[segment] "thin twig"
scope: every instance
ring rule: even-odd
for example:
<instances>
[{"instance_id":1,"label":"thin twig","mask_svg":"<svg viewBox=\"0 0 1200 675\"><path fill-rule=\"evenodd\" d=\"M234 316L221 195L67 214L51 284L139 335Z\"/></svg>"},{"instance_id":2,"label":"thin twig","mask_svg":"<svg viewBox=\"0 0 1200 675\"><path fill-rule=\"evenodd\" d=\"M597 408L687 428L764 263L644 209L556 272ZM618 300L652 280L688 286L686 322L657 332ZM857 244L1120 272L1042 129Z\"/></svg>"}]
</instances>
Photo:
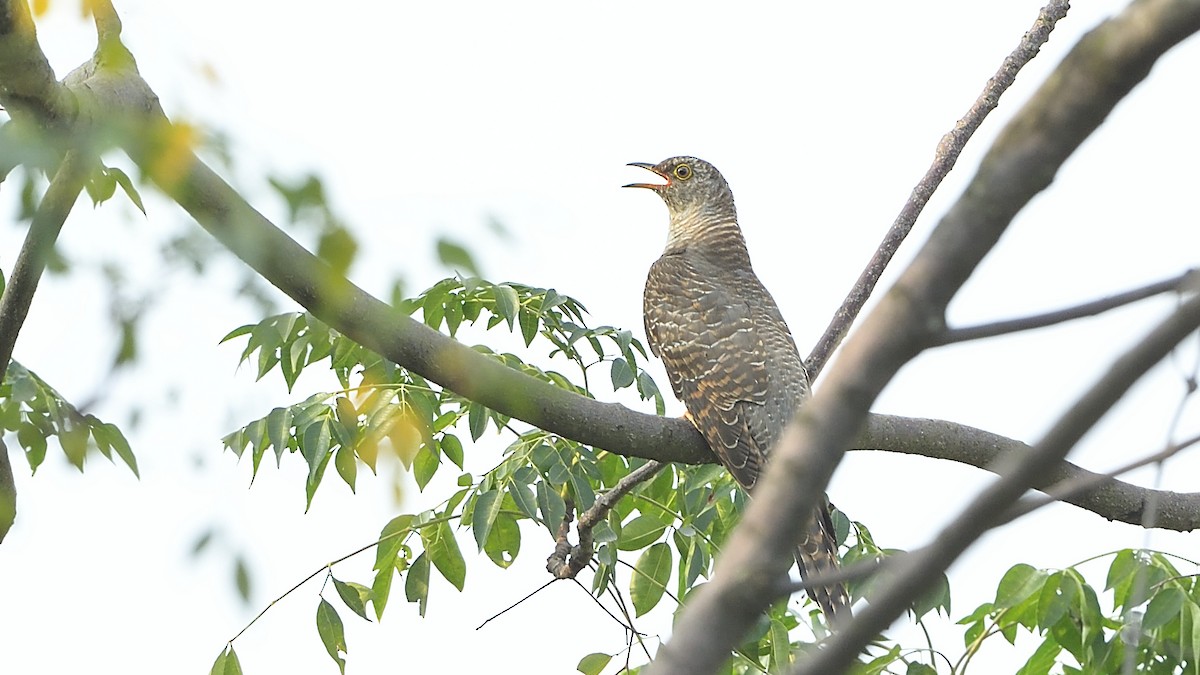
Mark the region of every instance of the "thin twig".
<instances>
[{"instance_id":1,"label":"thin twig","mask_svg":"<svg viewBox=\"0 0 1200 675\"><path fill-rule=\"evenodd\" d=\"M627 623L621 620L621 618L616 616L613 612L603 605L603 603L576 578L570 580L575 583L577 587L585 593L603 611L615 621L625 630L632 633L644 634L639 632L633 627L631 623ZM609 589L611 591L611 584Z\"/></svg>"},{"instance_id":2,"label":"thin twig","mask_svg":"<svg viewBox=\"0 0 1200 675\"><path fill-rule=\"evenodd\" d=\"M1195 288L1200 280L1197 270L1190 270L1172 278L1075 306L1031 316L968 327L947 329L932 339L932 346L937 346L998 336L1015 332L1037 329L1081 318L1089 317L1167 292Z\"/></svg>"},{"instance_id":3,"label":"thin twig","mask_svg":"<svg viewBox=\"0 0 1200 675\"><path fill-rule=\"evenodd\" d=\"M480 630L490 622L518 606L546 588L559 579L550 579L536 589L527 594L517 601L511 604L504 609L488 618L478 626L475 630Z\"/></svg>"},{"instance_id":4,"label":"thin twig","mask_svg":"<svg viewBox=\"0 0 1200 675\"><path fill-rule=\"evenodd\" d=\"M333 566L374 547L387 540L411 533L412 529L406 529L395 532L363 546L332 561L325 564L298 582L292 587L273 600L265 607L226 643L230 645L258 621L273 607L313 578L325 571L331 572Z\"/></svg>"},{"instance_id":5,"label":"thin twig","mask_svg":"<svg viewBox=\"0 0 1200 675\"><path fill-rule=\"evenodd\" d=\"M836 349L845 337L870 296L883 273L937 188L954 167L966 144L985 119L998 105L1000 97L1013 83L1020 70L1035 57L1047 40L1057 20L1066 14L1068 2L1053 2L1042 10L1037 23L1024 37L1020 45L1006 58L997 72L989 79L980 95L967 112L939 142L931 165L915 187L880 244L809 355L805 363L811 381L815 381Z\"/></svg>"}]
</instances>

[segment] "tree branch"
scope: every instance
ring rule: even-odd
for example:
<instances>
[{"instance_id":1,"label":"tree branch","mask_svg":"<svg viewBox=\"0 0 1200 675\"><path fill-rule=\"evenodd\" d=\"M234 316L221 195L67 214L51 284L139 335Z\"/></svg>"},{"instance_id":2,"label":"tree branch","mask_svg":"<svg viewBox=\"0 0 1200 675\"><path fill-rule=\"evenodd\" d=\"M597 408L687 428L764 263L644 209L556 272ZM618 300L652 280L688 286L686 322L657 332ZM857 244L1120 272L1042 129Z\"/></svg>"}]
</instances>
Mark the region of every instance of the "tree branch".
<instances>
[{"instance_id":1,"label":"tree branch","mask_svg":"<svg viewBox=\"0 0 1200 675\"><path fill-rule=\"evenodd\" d=\"M1068 2L1053 2L1042 11L1038 20L1013 52L1004 60L996 74L989 79L980 95L964 116L957 121L953 129L944 135L936 148L933 163L915 187L879 246L806 360L805 364L811 380L815 381L833 353L845 337L873 291L884 270L910 231L929 200L956 163L964 147L985 119L998 105L1000 97L1013 83L1020 70L1035 57L1048 39L1056 21L1066 14Z\"/></svg>"},{"instance_id":2,"label":"tree branch","mask_svg":"<svg viewBox=\"0 0 1200 675\"><path fill-rule=\"evenodd\" d=\"M1041 314L970 327L946 330L932 340L935 346L993 337L1015 332L1026 331L1092 316L1170 291L1181 292L1200 289L1200 271L1189 270L1172 278L1075 306Z\"/></svg>"}]
</instances>

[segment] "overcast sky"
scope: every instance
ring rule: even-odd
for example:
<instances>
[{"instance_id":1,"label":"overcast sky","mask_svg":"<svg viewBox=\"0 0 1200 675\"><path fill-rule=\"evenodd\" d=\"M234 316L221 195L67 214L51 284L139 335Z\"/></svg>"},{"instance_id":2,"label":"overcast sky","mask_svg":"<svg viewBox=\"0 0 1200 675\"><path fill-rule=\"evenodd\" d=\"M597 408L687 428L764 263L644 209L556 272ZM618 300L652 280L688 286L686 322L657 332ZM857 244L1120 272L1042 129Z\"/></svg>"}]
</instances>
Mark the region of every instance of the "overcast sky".
<instances>
[{"instance_id":1,"label":"overcast sky","mask_svg":"<svg viewBox=\"0 0 1200 675\"><path fill-rule=\"evenodd\" d=\"M803 351L815 340L932 157L938 139L966 109L1036 16L1039 2L787 3L422 3L117 0L126 42L171 117L229 137L235 168L224 171L266 215L288 229L281 202L266 188L265 177L318 173L363 246L354 281L381 295L397 275L417 291L449 273L434 263L433 242L442 235L470 245L490 278L556 288L585 302L595 323L629 327L641 339L641 285L666 238L666 208L651 194L618 189L645 176L624 164L689 153L712 161L730 181L757 272L780 305ZM303 460L289 455L280 471L266 463L251 489L249 465L220 450L222 434L332 384L326 375L306 376L289 395L273 375L258 383L236 363L242 344L216 346L225 332L262 317L230 299L241 265L222 254L202 279L166 271L157 242L196 228L175 205L147 193L146 219L119 198L95 211L84 197L63 230L62 247L83 268L116 258L132 282L165 288L141 332L144 365L110 381L104 376L116 344L95 272L45 279L14 356L75 401L100 395L95 412L127 429L143 478L93 458L82 476L55 450L33 478L15 443L9 443L19 488L19 520L0 550L0 673L205 672L227 640L272 599L326 562L371 542L390 517L441 502L456 475L444 470L422 495L404 474L397 504L390 469L375 480L361 471L357 496L331 476L304 514ZM1198 264L1196 88L1200 43L1194 40L1171 52L1020 217L952 306L951 321L960 325L1051 309L1168 277ZM396 588L381 625L369 625L344 610L351 674L473 667L499 673L569 673L584 653L621 651L624 632L576 586L559 583L478 631L475 627L545 581L550 539L529 527L517 565L502 573L464 540L469 569L463 594L435 579L424 621ZM1163 298L1072 325L927 353L903 370L874 407L878 412L947 419L1031 442L1126 348L1173 306ZM882 453L852 453L829 486L832 500L888 548L922 546L991 475L977 469ZM1200 559L1195 537L1114 524L1073 507L1059 505L989 535L951 570L955 620L991 597L1002 572L1019 561L1055 569L1122 547L1149 546ZM1163 446L1196 349L1156 368L1071 458L1100 471ZM894 263L902 266L958 193L993 136L1077 39L1123 3L1079 2L975 139ZM335 673L313 627L319 582L286 599L235 643L246 673ZM56 0L38 35L60 77L89 57L95 37L71 0ZM0 268L9 271L24 232L9 185L0 191ZM1196 490L1197 460L1186 454L1135 480L1182 491ZM467 451L475 473L493 465L506 440L490 435ZM253 602L238 601L230 569L236 553L250 562ZM334 568L341 579L367 582L373 555ZM962 631L949 624L936 629L937 645L957 659ZM220 534L198 560L188 554L194 540L211 527ZM666 603L639 626L656 634L670 624ZM1200 430L1200 415L1189 405L1179 435ZM1109 559L1083 568L1099 589ZM1011 663L1014 651L1000 647L980 663Z\"/></svg>"}]
</instances>

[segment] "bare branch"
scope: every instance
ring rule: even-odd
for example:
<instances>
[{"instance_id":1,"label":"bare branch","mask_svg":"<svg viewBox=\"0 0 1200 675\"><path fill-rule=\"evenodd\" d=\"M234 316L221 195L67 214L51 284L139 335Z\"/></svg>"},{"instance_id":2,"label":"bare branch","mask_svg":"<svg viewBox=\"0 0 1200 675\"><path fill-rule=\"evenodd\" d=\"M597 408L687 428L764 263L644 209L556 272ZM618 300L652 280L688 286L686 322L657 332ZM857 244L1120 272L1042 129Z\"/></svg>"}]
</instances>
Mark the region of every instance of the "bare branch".
<instances>
[{"instance_id":1,"label":"bare branch","mask_svg":"<svg viewBox=\"0 0 1200 675\"><path fill-rule=\"evenodd\" d=\"M1075 306L1041 314L964 328L946 330L932 340L935 346L993 337L1010 333L1031 330L1069 321L1092 316L1167 292L1176 291L1195 290L1200 282L1200 274L1194 269L1172 278Z\"/></svg>"},{"instance_id":2,"label":"bare branch","mask_svg":"<svg viewBox=\"0 0 1200 675\"><path fill-rule=\"evenodd\" d=\"M985 86L983 91L964 116L957 121L953 129L945 134L936 148L934 161L915 187L879 246L806 360L806 366L811 380L815 381L830 357L847 334L895 253L909 233L926 204L956 163L964 147L985 119L998 105L1000 97L1013 83L1019 71L1039 53L1041 46L1047 42L1057 20L1066 15L1069 3L1064 0L1050 3L1040 14L1038 20Z\"/></svg>"}]
</instances>

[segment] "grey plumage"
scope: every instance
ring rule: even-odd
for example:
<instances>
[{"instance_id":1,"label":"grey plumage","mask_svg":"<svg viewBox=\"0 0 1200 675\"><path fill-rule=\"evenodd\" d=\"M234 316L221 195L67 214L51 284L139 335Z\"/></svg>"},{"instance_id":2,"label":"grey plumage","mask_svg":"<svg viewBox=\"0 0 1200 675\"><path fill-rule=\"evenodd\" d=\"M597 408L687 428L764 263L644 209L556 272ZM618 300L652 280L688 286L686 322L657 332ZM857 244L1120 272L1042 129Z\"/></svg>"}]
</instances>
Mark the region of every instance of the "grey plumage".
<instances>
[{"instance_id":1,"label":"grey plumage","mask_svg":"<svg viewBox=\"0 0 1200 675\"><path fill-rule=\"evenodd\" d=\"M809 394L809 378L788 327L772 297L755 275L737 219L732 193L723 176L710 164L694 157L673 157L655 165L635 163L667 180L665 184L638 183L627 186L652 189L665 201L670 214L669 240L662 255L650 268L644 292L644 317L649 346L665 365L673 390L716 455L742 486L752 491L770 451L797 408ZM803 578L837 569L836 543L825 499L813 514L796 557ZM835 584L808 592L832 622L849 615L849 602L843 585Z\"/></svg>"}]
</instances>

